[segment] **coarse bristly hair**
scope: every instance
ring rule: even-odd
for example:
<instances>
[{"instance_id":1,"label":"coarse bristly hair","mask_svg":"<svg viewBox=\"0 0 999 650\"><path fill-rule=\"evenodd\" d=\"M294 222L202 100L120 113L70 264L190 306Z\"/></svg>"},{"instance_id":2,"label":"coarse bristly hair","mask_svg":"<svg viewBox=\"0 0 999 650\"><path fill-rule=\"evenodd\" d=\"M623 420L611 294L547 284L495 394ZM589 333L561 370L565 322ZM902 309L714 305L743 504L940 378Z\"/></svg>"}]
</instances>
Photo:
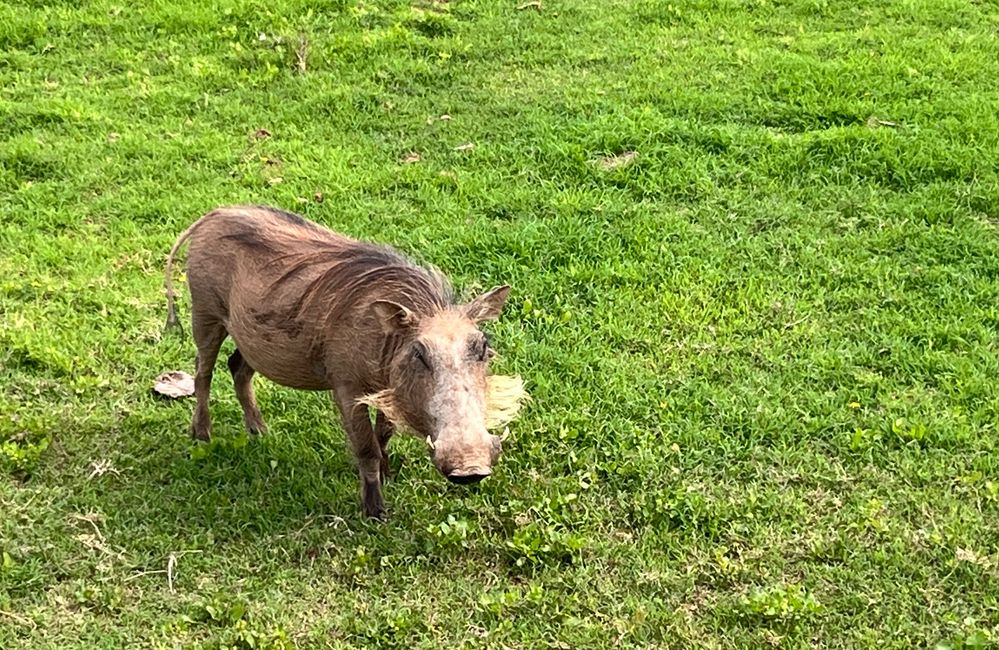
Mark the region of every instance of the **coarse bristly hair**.
<instances>
[{"instance_id":1,"label":"coarse bristly hair","mask_svg":"<svg viewBox=\"0 0 999 650\"><path fill-rule=\"evenodd\" d=\"M491 431L507 424L516 418L524 401L529 400L522 378L518 376L498 375L491 375L487 377L486 402L486 427ZM358 403L376 408L399 429L411 433L416 433L411 425L407 423L401 412L397 407L392 389L386 389L357 399Z\"/></svg>"},{"instance_id":2,"label":"coarse bristly hair","mask_svg":"<svg viewBox=\"0 0 999 650\"><path fill-rule=\"evenodd\" d=\"M401 253L390 247L363 242L351 242L347 245L328 245L321 253L301 262L302 266L318 266L325 270L305 288L301 301L302 308L314 300L327 301L329 296L337 296L326 316L332 322L338 320L351 306L365 301L377 290L378 297L398 301L417 314L428 315L454 305L455 298L452 288L444 274L430 264L417 264Z\"/></svg>"}]
</instances>

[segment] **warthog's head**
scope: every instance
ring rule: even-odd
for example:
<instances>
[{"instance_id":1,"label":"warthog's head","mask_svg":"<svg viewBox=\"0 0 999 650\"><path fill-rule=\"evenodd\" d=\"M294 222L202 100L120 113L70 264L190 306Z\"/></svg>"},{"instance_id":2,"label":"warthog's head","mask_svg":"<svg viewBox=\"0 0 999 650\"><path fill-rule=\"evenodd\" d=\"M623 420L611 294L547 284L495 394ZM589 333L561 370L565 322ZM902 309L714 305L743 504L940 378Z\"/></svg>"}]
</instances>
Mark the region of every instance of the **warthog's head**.
<instances>
[{"instance_id":1,"label":"warthog's head","mask_svg":"<svg viewBox=\"0 0 999 650\"><path fill-rule=\"evenodd\" d=\"M500 426L515 416L524 393L519 378L488 375L488 364L494 353L478 323L498 318L509 293L509 287L501 285L466 304L447 308L421 318L400 304L384 301L374 302L373 307L388 334L399 335L401 341L389 365L389 389L366 397L361 401L381 410L395 425L426 440L430 446L433 463L440 472L454 483L474 483L488 476L501 452L501 440L488 430Z\"/></svg>"}]
</instances>

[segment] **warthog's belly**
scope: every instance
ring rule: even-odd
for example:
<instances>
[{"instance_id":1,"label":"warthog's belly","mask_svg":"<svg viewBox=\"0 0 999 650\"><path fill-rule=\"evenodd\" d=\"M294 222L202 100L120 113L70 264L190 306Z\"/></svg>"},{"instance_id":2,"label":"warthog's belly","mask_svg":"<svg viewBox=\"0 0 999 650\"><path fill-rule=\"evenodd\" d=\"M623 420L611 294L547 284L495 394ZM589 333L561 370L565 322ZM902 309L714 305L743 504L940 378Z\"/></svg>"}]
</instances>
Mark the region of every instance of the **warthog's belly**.
<instances>
[{"instance_id":1,"label":"warthog's belly","mask_svg":"<svg viewBox=\"0 0 999 650\"><path fill-rule=\"evenodd\" d=\"M287 318L264 307L258 307L230 313L229 321L225 325L247 363L257 372L279 384L297 389L312 390L326 390L331 388L322 361L322 355L313 347L311 334L298 322Z\"/></svg>"}]
</instances>

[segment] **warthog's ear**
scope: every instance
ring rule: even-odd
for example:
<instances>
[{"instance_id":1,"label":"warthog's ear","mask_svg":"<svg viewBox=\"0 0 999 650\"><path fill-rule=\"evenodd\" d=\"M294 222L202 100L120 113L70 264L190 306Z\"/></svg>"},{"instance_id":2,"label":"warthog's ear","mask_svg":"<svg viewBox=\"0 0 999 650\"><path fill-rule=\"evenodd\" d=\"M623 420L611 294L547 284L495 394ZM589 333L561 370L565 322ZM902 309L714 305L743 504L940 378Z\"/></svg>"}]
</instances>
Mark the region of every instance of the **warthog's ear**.
<instances>
[{"instance_id":1,"label":"warthog's ear","mask_svg":"<svg viewBox=\"0 0 999 650\"><path fill-rule=\"evenodd\" d=\"M384 331L387 335L397 331L414 326L416 323L416 317L411 310L395 302L383 300L378 300L371 303L371 307Z\"/></svg>"},{"instance_id":2,"label":"warthog's ear","mask_svg":"<svg viewBox=\"0 0 999 650\"><path fill-rule=\"evenodd\" d=\"M511 289L509 285L502 285L493 288L484 294L476 298L464 307L465 314L474 322L479 322L487 320L494 320L498 318L508 297Z\"/></svg>"}]
</instances>

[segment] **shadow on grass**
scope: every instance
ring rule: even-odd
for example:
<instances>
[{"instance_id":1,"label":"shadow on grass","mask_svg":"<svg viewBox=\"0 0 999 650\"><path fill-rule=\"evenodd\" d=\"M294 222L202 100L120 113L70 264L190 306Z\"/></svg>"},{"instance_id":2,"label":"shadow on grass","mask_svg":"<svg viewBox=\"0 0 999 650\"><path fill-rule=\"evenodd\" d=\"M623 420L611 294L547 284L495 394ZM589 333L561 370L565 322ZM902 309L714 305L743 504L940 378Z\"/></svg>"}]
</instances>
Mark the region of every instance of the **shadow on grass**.
<instances>
[{"instance_id":1,"label":"shadow on grass","mask_svg":"<svg viewBox=\"0 0 999 650\"><path fill-rule=\"evenodd\" d=\"M190 549L219 552L234 560L266 556L283 548L283 555L304 553L310 545L349 544L352 532L376 525L363 518L360 506L357 476L342 432L331 410L325 419L296 395L272 410L271 431L259 437L245 434L238 407L224 402L212 405L215 427L211 443L196 443L188 433L189 408L179 408L181 403L143 402L140 410L123 418L119 425L109 429L75 431L71 439L65 436L62 452L67 462L80 467L67 472L65 467L36 476L35 481L45 484L78 475L63 506L70 513L99 513L104 538L136 564L159 568L169 553ZM92 477L88 469L96 459L108 459L115 470Z\"/></svg>"},{"instance_id":2,"label":"shadow on grass","mask_svg":"<svg viewBox=\"0 0 999 650\"><path fill-rule=\"evenodd\" d=\"M115 405L117 417L88 420L78 412L60 425L61 431L22 495L27 502L36 499L29 492L45 495L31 506L40 525L25 529L15 542L35 549L48 545L51 551L34 574L32 584L54 584L68 580L89 580L98 575L115 575L119 579L166 587L165 569L171 556L182 558L177 591L202 591L213 585L231 588L252 576L272 576L316 565L351 582L360 562L374 572L386 562L431 563L439 566L465 562L468 551L464 539L452 539L427 527L451 514L474 521L468 510L483 499L492 501L499 486L459 490L437 475L414 439L394 441L390 450L391 480L383 487L388 509L387 521L375 522L362 515L357 474L336 411L325 396L258 386L262 410L270 429L260 437L245 434L240 409L224 380L212 393L213 436L209 444L192 441L188 428L194 400L163 401L135 389ZM504 532L493 531L480 551L493 558ZM17 580L18 593L27 594L30 584Z\"/></svg>"}]
</instances>

